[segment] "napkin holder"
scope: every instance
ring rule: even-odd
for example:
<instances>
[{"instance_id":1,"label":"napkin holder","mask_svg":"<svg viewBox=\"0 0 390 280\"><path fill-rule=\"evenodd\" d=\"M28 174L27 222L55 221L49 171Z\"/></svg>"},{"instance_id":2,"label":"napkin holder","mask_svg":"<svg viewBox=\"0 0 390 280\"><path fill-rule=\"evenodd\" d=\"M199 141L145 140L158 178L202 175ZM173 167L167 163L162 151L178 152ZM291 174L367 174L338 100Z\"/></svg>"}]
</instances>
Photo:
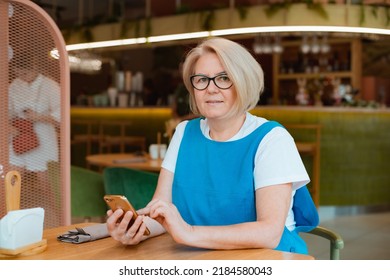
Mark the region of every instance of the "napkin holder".
<instances>
[{"instance_id":1,"label":"napkin holder","mask_svg":"<svg viewBox=\"0 0 390 280\"><path fill-rule=\"evenodd\" d=\"M42 240L44 219L44 208L31 208L29 209L17 210L9 211L0 221L0 255L4 255L8 256L24 254L32 254L43 251L47 247L46 240Z\"/></svg>"}]
</instances>

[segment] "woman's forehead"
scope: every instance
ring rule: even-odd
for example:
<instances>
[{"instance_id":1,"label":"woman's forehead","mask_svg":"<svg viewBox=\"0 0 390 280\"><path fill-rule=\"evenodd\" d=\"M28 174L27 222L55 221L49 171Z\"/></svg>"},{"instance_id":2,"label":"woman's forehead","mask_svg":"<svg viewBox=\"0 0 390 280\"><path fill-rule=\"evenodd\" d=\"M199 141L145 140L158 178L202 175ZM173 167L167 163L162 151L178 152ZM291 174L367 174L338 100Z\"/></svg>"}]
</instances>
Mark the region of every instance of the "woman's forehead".
<instances>
[{"instance_id":1,"label":"woman's forehead","mask_svg":"<svg viewBox=\"0 0 390 280\"><path fill-rule=\"evenodd\" d=\"M206 53L199 58L195 64L195 68L194 66L195 73L198 73L212 75L218 74L224 72L225 70L220 60L216 54L212 53Z\"/></svg>"}]
</instances>

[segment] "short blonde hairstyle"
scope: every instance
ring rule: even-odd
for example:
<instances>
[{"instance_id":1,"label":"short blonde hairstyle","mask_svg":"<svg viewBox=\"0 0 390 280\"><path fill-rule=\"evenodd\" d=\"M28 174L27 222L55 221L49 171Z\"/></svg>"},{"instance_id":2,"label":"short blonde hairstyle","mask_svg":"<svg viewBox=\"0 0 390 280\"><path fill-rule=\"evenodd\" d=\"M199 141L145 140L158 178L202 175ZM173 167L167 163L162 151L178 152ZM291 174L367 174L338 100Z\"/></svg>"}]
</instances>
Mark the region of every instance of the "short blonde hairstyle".
<instances>
[{"instance_id":1,"label":"short blonde hairstyle","mask_svg":"<svg viewBox=\"0 0 390 280\"><path fill-rule=\"evenodd\" d=\"M183 67L183 81L190 94L190 106L193 113L200 114L194 96L194 89L191 84L190 80L190 76L195 74L194 71L197 62L201 56L207 53L212 53L216 54L228 76L233 81L233 85L237 93L237 101L232 113L235 115L251 110L257 105L264 87L264 74L262 68L253 56L249 52L246 48L237 43L230 40L218 37L214 37L205 40L187 54Z\"/></svg>"}]
</instances>

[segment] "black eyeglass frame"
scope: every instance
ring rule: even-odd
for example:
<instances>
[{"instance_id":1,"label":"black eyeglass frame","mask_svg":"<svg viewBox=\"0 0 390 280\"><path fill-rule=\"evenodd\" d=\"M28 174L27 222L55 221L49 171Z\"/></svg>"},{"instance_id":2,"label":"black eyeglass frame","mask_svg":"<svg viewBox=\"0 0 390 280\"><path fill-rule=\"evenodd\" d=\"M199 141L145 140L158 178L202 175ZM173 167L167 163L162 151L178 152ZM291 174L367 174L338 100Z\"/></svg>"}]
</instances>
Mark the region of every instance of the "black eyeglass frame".
<instances>
[{"instance_id":1,"label":"black eyeglass frame","mask_svg":"<svg viewBox=\"0 0 390 280\"><path fill-rule=\"evenodd\" d=\"M205 90L209 85L211 80L212 82L213 80L214 85L220 89L225 90L230 88L233 86L233 82L230 79L227 74L224 73L220 74L219 74L213 77L209 77L205 75L199 74L190 76L190 80L192 87L198 90ZM216 77L217 78L222 76L224 76L228 77L231 83L231 85L227 87L222 87L218 86L216 82L215 81ZM195 78L196 77L200 77L207 78L207 85L203 88L201 89L196 87L193 82L193 78Z\"/></svg>"}]
</instances>

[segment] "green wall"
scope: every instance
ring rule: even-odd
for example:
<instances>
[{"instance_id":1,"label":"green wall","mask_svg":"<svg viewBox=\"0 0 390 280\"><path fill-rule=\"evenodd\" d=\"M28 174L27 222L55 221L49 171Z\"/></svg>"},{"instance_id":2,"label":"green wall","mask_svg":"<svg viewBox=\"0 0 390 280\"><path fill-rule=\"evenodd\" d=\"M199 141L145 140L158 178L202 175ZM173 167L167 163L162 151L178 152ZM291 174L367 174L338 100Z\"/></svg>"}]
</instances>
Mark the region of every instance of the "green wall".
<instances>
[{"instance_id":1,"label":"green wall","mask_svg":"<svg viewBox=\"0 0 390 280\"><path fill-rule=\"evenodd\" d=\"M266 106L254 109L251 113L268 119L278 121L283 124L293 124L298 123L322 125L321 150L320 205L334 205L338 206L351 205L390 205L390 110L347 108L322 108L310 107L306 108L292 107L274 107ZM146 135L148 145L155 142L157 138L157 132L165 132L165 121L169 119L171 115L170 108L130 108L126 109L114 108L71 108L71 120L82 119L106 120L110 119L114 120L123 119L128 120L132 125L130 133L134 135ZM72 148L72 165L85 165L85 147L78 145ZM308 155L302 157L310 175L313 161ZM312 137L301 132L291 132L295 139L307 138ZM163 142L168 141L163 136Z\"/></svg>"},{"instance_id":2,"label":"green wall","mask_svg":"<svg viewBox=\"0 0 390 280\"><path fill-rule=\"evenodd\" d=\"M283 124L294 123L314 123L322 125L321 148L320 205L371 205L390 204L390 110L382 110L343 108L304 109L300 110L293 108L271 108L265 107L254 110L254 114L279 121ZM304 158L305 163L309 160Z\"/></svg>"}]
</instances>

